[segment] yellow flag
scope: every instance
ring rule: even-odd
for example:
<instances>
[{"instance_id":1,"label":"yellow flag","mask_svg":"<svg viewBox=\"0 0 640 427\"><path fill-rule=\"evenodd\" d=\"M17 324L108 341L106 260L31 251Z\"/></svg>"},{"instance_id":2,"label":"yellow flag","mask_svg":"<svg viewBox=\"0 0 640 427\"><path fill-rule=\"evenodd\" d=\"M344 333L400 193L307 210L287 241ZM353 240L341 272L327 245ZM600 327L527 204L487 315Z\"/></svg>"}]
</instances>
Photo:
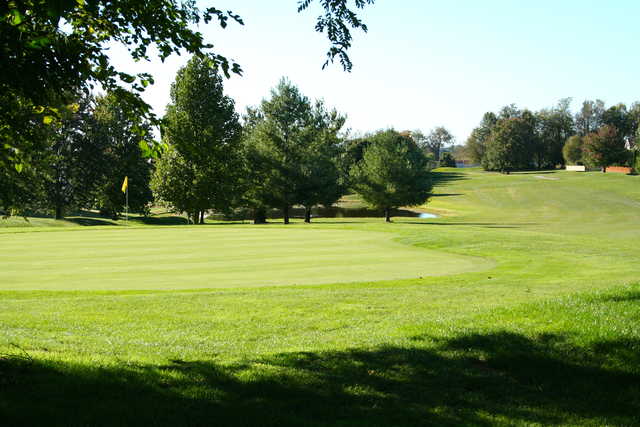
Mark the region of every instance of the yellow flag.
<instances>
[{"instance_id":1,"label":"yellow flag","mask_svg":"<svg viewBox=\"0 0 640 427\"><path fill-rule=\"evenodd\" d=\"M129 177L125 176L121 189L122 192L125 193L128 187L128 178Z\"/></svg>"}]
</instances>

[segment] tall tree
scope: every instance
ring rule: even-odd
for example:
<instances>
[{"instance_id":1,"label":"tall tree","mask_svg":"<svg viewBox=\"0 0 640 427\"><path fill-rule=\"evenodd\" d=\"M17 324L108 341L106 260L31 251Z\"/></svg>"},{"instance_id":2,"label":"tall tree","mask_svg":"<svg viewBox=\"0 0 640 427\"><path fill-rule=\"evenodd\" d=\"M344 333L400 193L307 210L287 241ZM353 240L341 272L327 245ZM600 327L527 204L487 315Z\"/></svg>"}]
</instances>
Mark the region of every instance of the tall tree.
<instances>
[{"instance_id":1,"label":"tall tree","mask_svg":"<svg viewBox=\"0 0 640 427\"><path fill-rule=\"evenodd\" d=\"M555 108L541 110L536 114L537 124L536 129L537 137L537 146L535 152L535 161L538 168L553 168L564 163L564 159L562 154L562 150L566 140L573 134L574 128L573 117L570 110L570 98L561 99Z\"/></svg>"},{"instance_id":2,"label":"tall tree","mask_svg":"<svg viewBox=\"0 0 640 427\"><path fill-rule=\"evenodd\" d=\"M584 139L584 152L587 160L591 165L603 168L601 172L606 172L606 167L612 165L627 163L630 159L630 153L625 146L625 142L622 136L614 126L604 125L598 131L588 134Z\"/></svg>"},{"instance_id":3,"label":"tall tree","mask_svg":"<svg viewBox=\"0 0 640 427\"><path fill-rule=\"evenodd\" d=\"M351 170L354 189L360 194L365 201L374 207L384 211L386 221L390 223L391 210L398 207L419 205L426 202L432 188L432 184L425 154L416 144L411 137L400 135L397 131L389 130L377 134L371 138L371 143L365 150L362 161L355 165Z\"/></svg>"},{"instance_id":4,"label":"tall tree","mask_svg":"<svg viewBox=\"0 0 640 427\"><path fill-rule=\"evenodd\" d=\"M50 155L48 165L45 169L48 204L54 209L56 219L62 219L65 209L70 206L83 207L90 206L95 200L96 191L99 183L103 181L108 174L111 167L107 159L109 148L100 145L104 138L95 137L96 125L94 117L94 98L81 93L78 98L74 108L62 112L60 119L48 127L50 134L51 143L47 151Z\"/></svg>"},{"instance_id":5,"label":"tall tree","mask_svg":"<svg viewBox=\"0 0 640 427\"><path fill-rule=\"evenodd\" d=\"M496 115L491 112L485 113L479 126L473 130L465 144L465 149L466 153L474 163L481 163L486 151L486 145L498 119Z\"/></svg>"},{"instance_id":6,"label":"tall tree","mask_svg":"<svg viewBox=\"0 0 640 427\"><path fill-rule=\"evenodd\" d=\"M55 116L60 106L70 100L59 100L59 94L75 90L87 84L93 86L97 85L117 95L130 119L141 116L153 118L150 107L139 95L154 80L147 72L134 75L116 67L104 46L115 43L124 46L134 60L149 60L149 51L157 51L163 60L174 53L185 52L207 58L222 69L225 74L241 72L240 66L213 50L213 45L205 41L203 34L194 29L201 22L217 21L223 29L232 21L243 25L241 17L230 11L225 12L214 7L199 9L194 1L158 0L108 0L82 1L74 0L36 1L26 0L0 3L0 77L0 92L27 105L38 108L39 119ZM375 0L355 0L354 7L349 0L318 1L323 12L317 19L315 30L326 34L330 42L326 65L337 57L345 70L350 70L352 65L347 53L352 41L351 29L368 29L355 12ZM12 120L11 108L0 101L0 162L25 162L32 151L28 128ZM313 4L314 0L298 1L298 11L302 12ZM24 155L18 159L11 153L18 148ZM21 138L11 138L11 134L19 134Z\"/></svg>"},{"instance_id":7,"label":"tall tree","mask_svg":"<svg viewBox=\"0 0 640 427\"><path fill-rule=\"evenodd\" d=\"M339 132L344 125L346 117L339 114L335 109L328 111L325 106L323 101L316 101L312 114L312 120L308 130L308 141L305 145L305 153L299 166L301 170L301 178L299 183L297 200L305 209L305 222L311 222L311 209L317 205L331 206L341 197L345 189L342 184L338 163L341 152Z\"/></svg>"},{"instance_id":8,"label":"tall tree","mask_svg":"<svg viewBox=\"0 0 640 427\"><path fill-rule=\"evenodd\" d=\"M578 135L574 135L568 138L563 148L563 156L567 164L573 165L577 165L583 163L583 149L584 143L583 138Z\"/></svg>"},{"instance_id":9,"label":"tall tree","mask_svg":"<svg viewBox=\"0 0 640 427\"><path fill-rule=\"evenodd\" d=\"M423 140L424 145L428 150L432 152L434 156L436 161L440 161L440 152L444 146L453 144L455 139L451 133L443 126L439 126L430 131L430 132Z\"/></svg>"},{"instance_id":10,"label":"tall tree","mask_svg":"<svg viewBox=\"0 0 640 427\"><path fill-rule=\"evenodd\" d=\"M603 112L602 117L602 122L603 124L615 127L619 135L626 140L634 139L634 134L633 119L624 103L619 103L619 104L612 106Z\"/></svg>"},{"instance_id":11,"label":"tall tree","mask_svg":"<svg viewBox=\"0 0 640 427\"><path fill-rule=\"evenodd\" d=\"M575 117L575 126L578 135L585 136L590 133L597 131L599 127L603 124L603 117L605 109L605 103L601 100L592 101L590 100L585 100L580 110Z\"/></svg>"},{"instance_id":12,"label":"tall tree","mask_svg":"<svg viewBox=\"0 0 640 427\"><path fill-rule=\"evenodd\" d=\"M190 181L184 189L186 193L175 198L175 192L163 189L163 181L154 180L156 190L163 200L179 210L184 209L185 204L179 201L188 195L191 199L187 213L194 223L204 223L204 211L211 209L219 211L226 211L239 199L242 169L241 128L233 100L224 94L222 78L218 73L217 66L205 58L193 57L186 66L180 69L171 88L171 102L168 106L162 129L164 142L175 149L178 155L172 157L175 162L163 162L163 173L174 173L181 176L184 172L175 169L190 168Z\"/></svg>"},{"instance_id":13,"label":"tall tree","mask_svg":"<svg viewBox=\"0 0 640 427\"><path fill-rule=\"evenodd\" d=\"M488 142L485 155L482 165L486 170L492 170L507 173L514 170L523 169L527 169L532 166L533 152L537 143L535 131L535 119L530 112L526 111L519 117L511 118L499 120L494 129Z\"/></svg>"},{"instance_id":14,"label":"tall tree","mask_svg":"<svg viewBox=\"0 0 640 427\"><path fill-rule=\"evenodd\" d=\"M96 139L96 143L104 150L104 161L108 169L97 190L97 203L101 211L115 219L125 208L125 198L121 190L124 178L128 176L129 186L129 209L134 212L146 213L153 197L149 185L152 167L149 159L145 157L145 152L153 143L150 123L142 119L131 119L126 108L115 94L109 94L97 98L93 116L93 122L90 137Z\"/></svg>"},{"instance_id":15,"label":"tall tree","mask_svg":"<svg viewBox=\"0 0 640 427\"><path fill-rule=\"evenodd\" d=\"M313 121L313 111L309 99L300 92L298 88L284 77L271 92L271 99L261 101L260 109L262 118L253 129L247 139L249 156L252 160L254 189L250 190L256 200L255 205L276 207L282 210L284 223L288 225L290 218L290 208L298 202L300 185L305 179L300 166L303 162L310 144L309 129Z\"/></svg>"}]
</instances>

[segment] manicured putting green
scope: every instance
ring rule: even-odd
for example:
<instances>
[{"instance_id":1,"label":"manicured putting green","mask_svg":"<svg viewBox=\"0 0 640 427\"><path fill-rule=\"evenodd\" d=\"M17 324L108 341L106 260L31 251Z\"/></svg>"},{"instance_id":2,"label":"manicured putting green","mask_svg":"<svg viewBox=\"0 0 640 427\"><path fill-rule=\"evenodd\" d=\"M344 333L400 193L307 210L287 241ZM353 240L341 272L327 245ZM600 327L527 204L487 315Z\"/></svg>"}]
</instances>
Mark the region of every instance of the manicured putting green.
<instances>
[{"instance_id":1,"label":"manicured putting green","mask_svg":"<svg viewBox=\"0 0 640 427\"><path fill-rule=\"evenodd\" d=\"M491 268L492 262L482 258L458 255L415 247L394 241L395 234L364 231L263 227L232 228L209 226L195 227L67 231L26 233L8 233L0 235L0 250L3 256L0 272L0 290L112 290L135 289L179 289L332 283L341 282L373 281L453 274Z\"/></svg>"}]
</instances>

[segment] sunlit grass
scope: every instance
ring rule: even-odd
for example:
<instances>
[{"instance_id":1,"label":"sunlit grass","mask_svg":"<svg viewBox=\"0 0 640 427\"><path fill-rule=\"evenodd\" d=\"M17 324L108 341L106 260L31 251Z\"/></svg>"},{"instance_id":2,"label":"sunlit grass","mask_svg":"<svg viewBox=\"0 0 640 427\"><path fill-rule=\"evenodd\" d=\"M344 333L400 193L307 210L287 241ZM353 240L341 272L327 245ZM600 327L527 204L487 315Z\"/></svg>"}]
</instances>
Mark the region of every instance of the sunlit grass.
<instances>
[{"instance_id":1,"label":"sunlit grass","mask_svg":"<svg viewBox=\"0 0 640 427\"><path fill-rule=\"evenodd\" d=\"M441 218L426 220L398 218L390 225L379 219L325 219L309 226L297 221L290 226L215 225L180 227L79 227L25 229L7 228L0 233L3 261L0 278L0 412L11 424L61 424L382 425L555 424L576 425L634 425L640 412L640 294L637 243L640 239L640 179L623 175L557 172L542 180L539 173L503 175L456 169L440 171L437 195L424 209L448 213ZM362 261L363 271L329 271L337 265L353 266ZM429 276L412 269L416 262L440 276ZM462 269L463 260L471 260L473 269ZM300 274L295 265L310 267Z\"/></svg>"}]
</instances>

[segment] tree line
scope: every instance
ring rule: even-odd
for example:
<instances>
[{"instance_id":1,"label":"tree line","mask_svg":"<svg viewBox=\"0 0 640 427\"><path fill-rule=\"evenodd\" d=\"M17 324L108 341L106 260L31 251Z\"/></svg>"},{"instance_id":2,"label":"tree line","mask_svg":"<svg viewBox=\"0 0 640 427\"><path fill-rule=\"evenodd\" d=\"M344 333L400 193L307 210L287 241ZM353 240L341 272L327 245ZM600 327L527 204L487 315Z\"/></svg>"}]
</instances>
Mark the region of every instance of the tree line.
<instances>
[{"instance_id":1,"label":"tree line","mask_svg":"<svg viewBox=\"0 0 640 427\"><path fill-rule=\"evenodd\" d=\"M570 109L571 98L561 99L556 106L535 112L525 109L519 109L514 104L503 107L498 113L487 112L468 138L465 145L465 153L473 162L481 164L485 170L508 172L516 170L541 169L555 168L567 164L577 164L603 168L614 165L635 167L637 147L639 142L640 103L635 103L628 107L622 103L606 108L602 100L585 100L577 113L573 114Z\"/></svg>"},{"instance_id":2,"label":"tree line","mask_svg":"<svg viewBox=\"0 0 640 427\"><path fill-rule=\"evenodd\" d=\"M344 128L346 117L320 100L312 101L287 79L283 79L258 106L248 108L242 118L235 110L234 101L224 93L219 67L206 57L195 56L178 73L171 88L170 101L160 125L161 144L153 142L152 123L143 117L132 118L116 93L93 97L80 91L62 117L48 124L35 121L31 124L43 149L22 171L5 168L0 172L9 175L0 180L0 208L15 213L37 210L54 211L57 219L75 208L95 209L116 219L124 209L124 198L120 188L124 175L129 177L130 211L148 213L151 203L162 204L176 212L186 213L191 223L203 223L206 213L212 211L229 214L239 210L248 211L256 223L266 222L268 211L278 209L288 224L292 206L304 206L306 222L310 222L313 206L331 206L348 191L357 191L367 203L384 212L387 222L394 208L425 203L431 190L428 155L412 136L392 130L379 131L360 138L347 138ZM154 147L162 147L158 154Z\"/></svg>"}]
</instances>

